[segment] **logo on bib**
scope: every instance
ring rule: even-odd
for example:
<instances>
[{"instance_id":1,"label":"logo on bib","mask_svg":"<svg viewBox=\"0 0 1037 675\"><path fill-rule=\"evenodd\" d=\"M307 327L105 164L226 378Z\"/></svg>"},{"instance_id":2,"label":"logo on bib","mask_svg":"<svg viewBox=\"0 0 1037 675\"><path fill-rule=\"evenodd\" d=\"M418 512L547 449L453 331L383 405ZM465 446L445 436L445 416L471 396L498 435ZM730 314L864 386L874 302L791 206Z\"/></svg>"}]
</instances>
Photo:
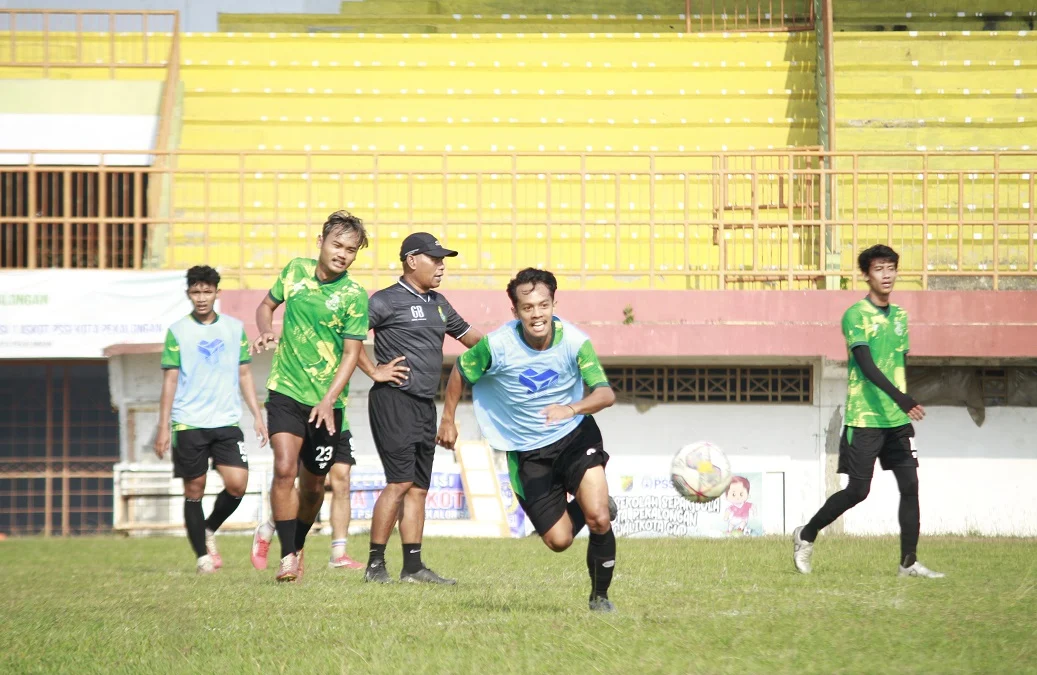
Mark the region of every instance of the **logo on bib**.
<instances>
[{"instance_id":1,"label":"logo on bib","mask_svg":"<svg viewBox=\"0 0 1037 675\"><path fill-rule=\"evenodd\" d=\"M225 346L223 341L219 339L214 339L210 341L202 341L198 343L198 350L204 357L207 363L218 363L220 353L224 350Z\"/></svg>"},{"instance_id":2,"label":"logo on bib","mask_svg":"<svg viewBox=\"0 0 1037 675\"><path fill-rule=\"evenodd\" d=\"M551 369L540 372L530 368L521 373L518 378L519 382L528 389L529 393L537 393L554 384L559 378L559 374Z\"/></svg>"}]
</instances>

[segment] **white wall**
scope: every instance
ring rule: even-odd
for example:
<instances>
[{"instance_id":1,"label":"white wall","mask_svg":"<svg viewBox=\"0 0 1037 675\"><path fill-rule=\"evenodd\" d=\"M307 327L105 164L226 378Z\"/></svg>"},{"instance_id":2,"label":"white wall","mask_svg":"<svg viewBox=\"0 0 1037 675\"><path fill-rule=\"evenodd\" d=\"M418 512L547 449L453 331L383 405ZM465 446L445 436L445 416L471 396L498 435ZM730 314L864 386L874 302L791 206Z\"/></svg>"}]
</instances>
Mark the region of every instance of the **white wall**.
<instances>
[{"instance_id":1,"label":"white wall","mask_svg":"<svg viewBox=\"0 0 1037 675\"><path fill-rule=\"evenodd\" d=\"M640 412L632 404L620 404L596 416L609 453L615 457L641 457L656 463L687 443L706 438L726 450L734 471L784 474L784 523L774 529L788 531L809 519L831 491L840 488L840 478L834 474L836 456L825 449L836 450L846 383L845 363L815 365L815 405L679 404L656 405ZM925 421L916 425L920 464L922 527L924 533L1037 534L1037 447L1032 435L1037 426L1037 408L989 408L984 426L977 428L964 408L931 408ZM115 357L110 362L112 397L123 424L123 461L157 461L150 449L156 423L161 374L158 354ZM897 534L898 495L892 475L877 469L870 497L831 528L853 534ZM368 423L366 394L371 382L359 371L352 380L348 419L356 440L357 455L362 463L377 463ZM470 405L463 404L457 413L462 439L480 438ZM252 422L246 410L243 422L252 462L262 464L273 460L269 448L259 450L248 432ZM271 356L263 354L254 361L254 375L262 402ZM444 451L436 462L449 462L452 456ZM134 448L128 447L131 428L135 430Z\"/></svg>"}]
</instances>

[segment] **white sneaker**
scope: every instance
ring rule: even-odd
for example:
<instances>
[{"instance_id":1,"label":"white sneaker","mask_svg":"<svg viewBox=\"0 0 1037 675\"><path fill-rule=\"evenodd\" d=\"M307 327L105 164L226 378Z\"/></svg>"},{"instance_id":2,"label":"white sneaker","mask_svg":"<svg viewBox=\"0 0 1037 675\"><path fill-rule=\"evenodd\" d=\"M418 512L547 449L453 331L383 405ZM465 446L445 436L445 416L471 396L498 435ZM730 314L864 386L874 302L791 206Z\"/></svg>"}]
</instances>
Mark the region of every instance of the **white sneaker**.
<instances>
[{"instance_id":1,"label":"white sneaker","mask_svg":"<svg viewBox=\"0 0 1037 675\"><path fill-rule=\"evenodd\" d=\"M811 560L813 548L813 543L801 539L800 535L804 526L796 527L793 533L794 547L794 553L793 557L795 566L798 571L803 574L810 574L812 571Z\"/></svg>"},{"instance_id":2,"label":"white sneaker","mask_svg":"<svg viewBox=\"0 0 1037 675\"><path fill-rule=\"evenodd\" d=\"M207 555L197 558L197 574L211 574L216 573L217 569L210 555Z\"/></svg>"},{"instance_id":3,"label":"white sneaker","mask_svg":"<svg viewBox=\"0 0 1037 675\"><path fill-rule=\"evenodd\" d=\"M920 562L916 561L915 563L908 567L899 566L898 576L903 577L943 578L945 577L945 574L934 571L924 566Z\"/></svg>"}]
</instances>

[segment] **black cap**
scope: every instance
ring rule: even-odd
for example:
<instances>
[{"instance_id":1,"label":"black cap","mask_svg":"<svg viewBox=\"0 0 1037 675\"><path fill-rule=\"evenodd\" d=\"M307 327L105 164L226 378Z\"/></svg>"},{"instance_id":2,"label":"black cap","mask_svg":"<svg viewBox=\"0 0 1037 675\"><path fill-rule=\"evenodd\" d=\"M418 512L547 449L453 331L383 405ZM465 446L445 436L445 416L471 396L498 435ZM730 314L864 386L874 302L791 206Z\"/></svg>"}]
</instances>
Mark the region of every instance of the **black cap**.
<instances>
[{"instance_id":1,"label":"black cap","mask_svg":"<svg viewBox=\"0 0 1037 675\"><path fill-rule=\"evenodd\" d=\"M400 256L401 261L405 260L408 255L427 254L435 258L448 257L453 257L458 255L457 251L444 248L436 238L431 234L423 232L417 232L409 235L402 241Z\"/></svg>"}]
</instances>

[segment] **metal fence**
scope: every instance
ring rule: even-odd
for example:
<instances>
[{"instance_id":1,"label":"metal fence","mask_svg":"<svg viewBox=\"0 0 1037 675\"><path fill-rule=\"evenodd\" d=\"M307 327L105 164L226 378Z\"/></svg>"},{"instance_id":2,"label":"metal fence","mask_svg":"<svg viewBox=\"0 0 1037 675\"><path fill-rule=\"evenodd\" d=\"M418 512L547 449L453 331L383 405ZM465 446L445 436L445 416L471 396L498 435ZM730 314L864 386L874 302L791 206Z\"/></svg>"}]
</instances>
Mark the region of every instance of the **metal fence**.
<instances>
[{"instance_id":1,"label":"metal fence","mask_svg":"<svg viewBox=\"0 0 1037 675\"><path fill-rule=\"evenodd\" d=\"M397 275L399 239L415 229L433 230L463 253L450 270L455 288L493 288L520 266L541 265L564 275L572 288L846 288L856 282L856 252L873 243L886 243L900 251L902 285L915 288L1029 288L1036 274L1034 222L1037 153L826 153L818 151L671 154L549 153L476 154L368 153L158 153L155 165L143 167L113 166L115 154L104 155L101 166L53 167L44 162L51 151L27 154L28 165L0 167L0 261L3 267L179 268L205 261L220 267L226 278L241 287L263 288L291 257L310 254L326 213L345 207L363 217L373 230L372 249L359 257L353 270L368 283L381 284ZM164 207L149 199L147 185L161 180L168 184Z\"/></svg>"}]
</instances>

